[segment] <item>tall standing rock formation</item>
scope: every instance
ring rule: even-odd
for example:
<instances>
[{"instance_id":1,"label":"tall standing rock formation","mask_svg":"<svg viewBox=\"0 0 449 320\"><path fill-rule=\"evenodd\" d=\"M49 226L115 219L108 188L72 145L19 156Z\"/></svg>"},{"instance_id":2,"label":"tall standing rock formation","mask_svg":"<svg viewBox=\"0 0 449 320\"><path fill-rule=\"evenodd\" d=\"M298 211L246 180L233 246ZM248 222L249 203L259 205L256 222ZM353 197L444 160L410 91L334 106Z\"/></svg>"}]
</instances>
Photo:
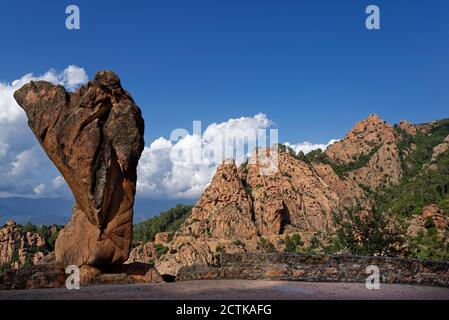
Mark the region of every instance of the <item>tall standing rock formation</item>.
<instances>
[{"instance_id":1,"label":"tall standing rock formation","mask_svg":"<svg viewBox=\"0 0 449 320\"><path fill-rule=\"evenodd\" d=\"M135 104L131 96L123 89L117 76L108 70L96 73L94 80L83 86L74 93L67 93L64 87L41 81L27 84L14 93L14 97L27 114L30 127L47 154L57 167L72 190L76 203L74 207L72 219L60 233L56 243L56 262L65 265L95 265L118 264L127 260L130 249L132 234L133 208L137 177L136 170L139 159L144 147L144 124L139 107Z\"/></svg>"}]
</instances>

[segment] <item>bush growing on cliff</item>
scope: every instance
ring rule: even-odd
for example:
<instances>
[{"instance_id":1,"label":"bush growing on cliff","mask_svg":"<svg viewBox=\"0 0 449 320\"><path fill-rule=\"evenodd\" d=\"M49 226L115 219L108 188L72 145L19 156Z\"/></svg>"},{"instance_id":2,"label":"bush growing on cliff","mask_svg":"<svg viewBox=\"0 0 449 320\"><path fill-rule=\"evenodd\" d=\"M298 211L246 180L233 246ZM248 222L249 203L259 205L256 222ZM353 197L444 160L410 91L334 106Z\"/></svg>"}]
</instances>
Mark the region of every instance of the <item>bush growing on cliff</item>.
<instances>
[{"instance_id":1,"label":"bush growing on cliff","mask_svg":"<svg viewBox=\"0 0 449 320\"><path fill-rule=\"evenodd\" d=\"M309 246L305 248L305 252L315 254L324 254L325 252L325 247L321 240L322 238L322 233L319 231L312 236L312 237L310 241Z\"/></svg>"},{"instance_id":2,"label":"bush growing on cliff","mask_svg":"<svg viewBox=\"0 0 449 320\"><path fill-rule=\"evenodd\" d=\"M156 250L158 260L162 255L166 254L169 250L168 248L161 244L156 244L155 248Z\"/></svg>"},{"instance_id":3,"label":"bush growing on cliff","mask_svg":"<svg viewBox=\"0 0 449 320\"><path fill-rule=\"evenodd\" d=\"M421 259L444 260L449 260L449 242L444 238L440 239L438 235L438 231L433 227L431 227L426 230L419 233L416 237L409 240L409 257L414 258Z\"/></svg>"},{"instance_id":4,"label":"bush growing on cliff","mask_svg":"<svg viewBox=\"0 0 449 320\"><path fill-rule=\"evenodd\" d=\"M401 235L401 231L390 227L385 215L374 208L370 214L361 214L360 207L345 211L341 214L334 214L334 221L337 226L337 236L332 246L335 251L343 251L351 254L365 256L393 256L397 255L395 248L403 244L404 240Z\"/></svg>"},{"instance_id":5,"label":"bush growing on cliff","mask_svg":"<svg viewBox=\"0 0 449 320\"><path fill-rule=\"evenodd\" d=\"M236 240L232 243L236 246L240 246L240 247L244 246L244 243L240 240Z\"/></svg>"},{"instance_id":6,"label":"bush growing on cliff","mask_svg":"<svg viewBox=\"0 0 449 320\"><path fill-rule=\"evenodd\" d=\"M415 136L410 135L396 126L396 133L403 139L398 143L398 147L402 158L403 158L403 169L405 173L405 178L413 177L417 175L422 171L423 165L430 161L433 153L433 148L442 142L449 134L449 119L445 119L440 121L431 129L429 133L418 132ZM409 150L412 144L415 145L414 150Z\"/></svg>"},{"instance_id":7,"label":"bush growing on cliff","mask_svg":"<svg viewBox=\"0 0 449 320\"><path fill-rule=\"evenodd\" d=\"M289 235L286 235L285 240L285 249L284 251L288 253L294 253L301 252L301 248L304 244L299 234L294 234L290 237Z\"/></svg>"},{"instance_id":8,"label":"bush growing on cliff","mask_svg":"<svg viewBox=\"0 0 449 320\"><path fill-rule=\"evenodd\" d=\"M262 237L259 238L259 242L257 245L257 249L263 251L263 252L272 253L277 252L277 251L274 245L266 239Z\"/></svg>"},{"instance_id":9,"label":"bush growing on cliff","mask_svg":"<svg viewBox=\"0 0 449 320\"><path fill-rule=\"evenodd\" d=\"M177 205L176 207L168 210L154 217L144 221L134 226L133 239L133 246L136 246L140 243L145 243L149 241L154 241L155 234L162 232L174 232L178 230L181 225L187 218L191 213L193 206L187 205Z\"/></svg>"},{"instance_id":10,"label":"bush growing on cliff","mask_svg":"<svg viewBox=\"0 0 449 320\"><path fill-rule=\"evenodd\" d=\"M362 155L358 157L353 159L353 161L347 164L339 164L332 161L322 149L317 149L305 154L301 151L293 155L296 157L296 158L310 164L313 163L321 163L330 165L335 173L341 178L346 178L347 174L350 172L366 166L374 154L379 150L380 146L379 146L372 149L368 154ZM290 154L295 151L289 150Z\"/></svg>"},{"instance_id":11,"label":"bush growing on cliff","mask_svg":"<svg viewBox=\"0 0 449 320\"><path fill-rule=\"evenodd\" d=\"M424 207L429 204L433 203L438 205L447 213L449 213L449 153L448 151L438 156L436 164L437 170L422 170L417 176L407 177L399 184L376 194L376 206L380 211L387 212L391 212L398 216L406 218L416 214L421 214Z\"/></svg>"}]
</instances>

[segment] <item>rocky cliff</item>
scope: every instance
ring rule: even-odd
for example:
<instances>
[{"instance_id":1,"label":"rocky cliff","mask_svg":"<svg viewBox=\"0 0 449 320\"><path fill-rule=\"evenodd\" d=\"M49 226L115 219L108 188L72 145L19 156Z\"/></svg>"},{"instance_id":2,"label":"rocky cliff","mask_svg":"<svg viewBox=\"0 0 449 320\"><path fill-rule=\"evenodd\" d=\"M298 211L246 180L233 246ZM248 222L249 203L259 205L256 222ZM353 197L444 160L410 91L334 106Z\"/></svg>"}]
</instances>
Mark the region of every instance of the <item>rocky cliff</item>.
<instances>
[{"instance_id":1,"label":"rocky cliff","mask_svg":"<svg viewBox=\"0 0 449 320\"><path fill-rule=\"evenodd\" d=\"M446 125L436 122L418 125L402 122L394 127L375 115L371 115L366 119L360 122L341 140L333 144L324 152L314 152L309 155L297 154L281 145L278 161L278 171L272 175L264 175L256 153L247 162L238 168L234 162L228 161L219 166L211 183L202 195L189 217L166 245L167 253L157 260L156 265L161 273L176 274L182 266L197 264L214 264L221 252L234 253L284 251L290 246L293 238L295 246L319 248L329 245L337 235L340 213L355 210L358 221L370 221L370 217L379 205L375 202L389 194L388 190L400 189L411 179L408 171L410 156L422 152L413 141L433 137L434 146L425 158L429 163L447 152L447 138L443 141L440 131L446 132ZM399 235L398 225L415 225L415 236L422 226L430 209L421 207L414 216L409 211L406 218L400 218L384 209L385 233L391 229ZM440 229L441 246L445 246L447 226L442 209L435 220ZM398 247L397 252L405 252L404 246L395 243L389 245ZM354 239L363 239L364 235L356 234ZM359 229L353 233L365 232ZM269 153L273 151L258 150Z\"/></svg>"},{"instance_id":2,"label":"rocky cliff","mask_svg":"<svg viewBox=\"0 0 449 320\"><path fill-rule=\"evenodd\" d=\"M59 230L57 226L45 227L37 228L31 225L24 226L16 224L14 221L10 220L0 229L0 267L3 269L12 268L17 269L29 265L35 265L40 263L47 254L54 250L54 242Z\"/></svg>"}]
</instances>

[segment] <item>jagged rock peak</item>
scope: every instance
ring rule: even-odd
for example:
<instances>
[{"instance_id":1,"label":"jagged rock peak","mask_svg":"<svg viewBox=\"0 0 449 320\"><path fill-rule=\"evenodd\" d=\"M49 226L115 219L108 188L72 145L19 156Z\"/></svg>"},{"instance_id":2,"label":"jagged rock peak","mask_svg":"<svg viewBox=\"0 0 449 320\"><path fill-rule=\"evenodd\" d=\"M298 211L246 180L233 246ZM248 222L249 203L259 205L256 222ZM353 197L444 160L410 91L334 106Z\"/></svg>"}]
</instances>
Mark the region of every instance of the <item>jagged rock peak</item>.
<instances>
[{"instance_id":1,"label":"jagged rock peak","mask_svg":"<svg viewBox=\"0 0 449 320\"><path fill-rule=\"evenodd\" d=\"M372 150L379 147L383 144L396 141L396 136L393 126L387 123L377 115L373 114L366 119L357 123L344 139L336 142L329 147L326 152L330 159L338 163L349 163L357 160L358 157L369 154Z\"/></svg>"}]
</instances>

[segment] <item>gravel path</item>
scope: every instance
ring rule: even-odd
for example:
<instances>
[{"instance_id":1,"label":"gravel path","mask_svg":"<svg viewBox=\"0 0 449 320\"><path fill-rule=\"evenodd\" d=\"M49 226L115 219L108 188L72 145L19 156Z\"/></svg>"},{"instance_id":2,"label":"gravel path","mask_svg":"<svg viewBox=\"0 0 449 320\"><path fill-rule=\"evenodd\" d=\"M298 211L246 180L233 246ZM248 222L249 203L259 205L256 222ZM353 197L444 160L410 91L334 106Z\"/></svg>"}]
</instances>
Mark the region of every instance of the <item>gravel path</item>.
<instances>
[{"instance_id":1,"label":"gravel path","mask_svg":"<svg viewBox=\"0 0 449 320\"><path fill-rule=\"evenodd\" d=\"M0 291L0 300L31 299L79 299L88 300L92 299L159 300L262 300L276 300L299 299L303 300L318 299L409 299L416 300L439 299L449 300L449 288L426 287L420 286L382 284L380 290L367 290L364 284L352 283L319 283L272 281L220 280L203 280L201 281L189 281L172 283L129 285L108 285L90 286L73 291L65 289L50 289L7 291Z\"/></svg>"}]
</instances>

